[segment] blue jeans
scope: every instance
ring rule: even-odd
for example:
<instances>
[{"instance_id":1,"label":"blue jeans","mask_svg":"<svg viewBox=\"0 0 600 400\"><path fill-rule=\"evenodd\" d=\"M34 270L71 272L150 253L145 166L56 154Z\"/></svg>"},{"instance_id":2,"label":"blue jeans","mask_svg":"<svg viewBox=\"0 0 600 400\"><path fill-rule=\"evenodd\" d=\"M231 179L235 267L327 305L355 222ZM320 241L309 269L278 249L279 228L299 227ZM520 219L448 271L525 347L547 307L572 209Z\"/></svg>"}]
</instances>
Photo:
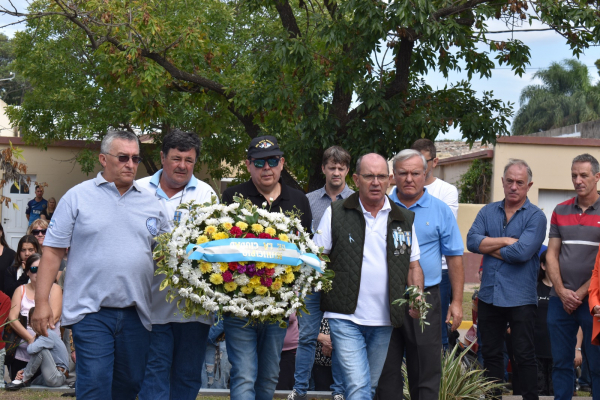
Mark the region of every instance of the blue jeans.
<instances>
[{"instance_id":1,"label":"blue jeans","mask_svg":"<svg viewBox=\"0 0 600 400\"><path fill-rule=\"evenodd\" d=\"M103 308L97 312L88 314L80 321L71 327L77 356L76 371L77 378L76 383L77 396L87 400L128 399L135 400L140 388L144 375L147 357L150 344L150 333L142 324L135 307L121 308Z\"/></svg>"},{"instance_id":2,"label":"blue jeans","mask_svg":"<svg viewBox=\"0 0 600 400\"><path fill-rule=\"evenodd\" d=\"M311 373L314 363L317 340L323 315L323 313L320 309L320 302L321 296L319 291L308 295L305 298L306 308L310 314L302 313L298 319L299 327L299 339L296 354L294 390L302 396L306 394L309 388L309 384ZM343 386L340 372L338 367L332 362L332 372L334 383L331 387L333 394L343 394Z\"/></svg>"},{"instance_id":3,"label":"blue jeans","mask_svg":"<svg viewBox=\"0 0 600 400\"><path fill-rule=\"evenodd\" d=\"M442 323L441 327L442 333L442 345L445 351L448 350L448 338L447 327L445 322L452 294L452 290L448 272L448 269L442 269L442 278L439 286L440 290L441 310L441 315Z\"/></svg>"},{"instance_id":4,"label":"blue jeans","mask_svg":"<svg viewBox=\"0 0 600 400\"><path fill-rule=\"evenodd\" d=\"M572 399L573 393L573 386L574 366L573 361L575 356L576 336L580 326L583 332L583 344L587 357L592 386L594 400L600 400L600 379L600 346L591 345L593 318L590 313L587 299L570 315L564 310L562 302L559 297L551 297L549 302L547 318L548 331L550 337L553 361L553 367L552 376L554 388L554 395L556 400Z\"/></svg>"},{"instance_id":5,"label":"blue jeans","mask_svg":"<svg viewBox=\"0 0 600 400\"><path fill-rule=\"evenodd\" d=\"M199 322L174 323L156 324L152 326L150 350L144 378L139 396L139 400L178 400L182 399L195 400L201 386L201 373L210 325Z\"/></svg>"},{"instance_id":6,"label":"blue jeans","mask_svg":"<svg viewBox=\"0 0 600 400\"><path fill-rule=\"evenodd\" d=\"M279 375L279 365L286 329L280 328L278 324L258 323L248 325L248 319L231 316L223 316L226 339L226 346L229 359L232 366L230 378L230 398L237 400L272 400L274 395Z\"/></svg>"},{"instance_id":7,"label":"blue jeans","mask_svg":"<svg viewBox=\"0 0 600 400\"><path fill-rule=\"evenodd\" d=\"M359 325L349 320L330 318L329 322L333 349L333 362L337 362L344 384L345 398L349 400L372 400L385 362L391 335L393 330L392 326L365 326Z\"/></svg>"}]
</instances>

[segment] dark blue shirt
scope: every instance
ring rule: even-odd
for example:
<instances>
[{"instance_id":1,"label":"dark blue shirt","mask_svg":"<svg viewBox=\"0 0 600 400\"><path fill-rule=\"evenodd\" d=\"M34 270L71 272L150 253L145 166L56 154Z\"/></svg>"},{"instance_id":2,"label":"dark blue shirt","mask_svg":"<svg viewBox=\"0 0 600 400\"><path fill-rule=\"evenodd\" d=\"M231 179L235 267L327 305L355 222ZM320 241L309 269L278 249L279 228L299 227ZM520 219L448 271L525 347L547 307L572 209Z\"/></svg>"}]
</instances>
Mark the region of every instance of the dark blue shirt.
<instances>
[{"instance_id":1,"label":"dark blue shirt","mask_svg":"<svg viewBox=\"0 0 600 400\"><path fill-rule=\"evenodd\" d=\"M40 219L41 215L47 208L48 203L46 199L43 199L39 202L34 198L27 203L27 207L25 213L25 214L29 215L29 224L30 226L34 220Z\"/></svg>"},{"instance_id":2,"label":"dark blue shirt","mask_svg":"<svg viewBox=\"0 0 600 400\"><path fill-rule=\"evenodd\" d=\"M489 255L484 255L482 280L479 292L479 299L489 304L502 307L512 307L533 304L537 304L537 277L540 266L538 252L545 238L547 221L543 212L527 199L522 207L518 209L507 224L503 200L489 204L482 208L478 214L467 236L467 249L473 253L480 253L479 246L484 238L510 237L518 239L518 242L500 249L500 253L504 261Z\"/></svg>"}]
</instances>

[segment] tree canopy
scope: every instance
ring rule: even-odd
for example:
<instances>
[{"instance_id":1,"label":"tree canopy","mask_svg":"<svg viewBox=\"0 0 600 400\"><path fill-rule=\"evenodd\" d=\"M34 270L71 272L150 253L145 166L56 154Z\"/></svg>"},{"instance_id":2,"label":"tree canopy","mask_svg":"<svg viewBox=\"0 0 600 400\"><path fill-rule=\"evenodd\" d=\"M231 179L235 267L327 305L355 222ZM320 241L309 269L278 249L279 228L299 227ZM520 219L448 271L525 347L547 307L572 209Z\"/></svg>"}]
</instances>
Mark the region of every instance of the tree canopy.
<instances>
[{"instance_id":1,"label":"tree canopy","mask_svg":"<svg viewBox=\"0 0 600 400\"><path fill-rule=\"evenodd\" d=\"M559 63L555 62L548 68L537 71L533 77L542 80L542 85L529 85L522 90L520 98L520 107L513 122L512 131L514 135L522 135L580 123L600 118L600 83L593 85L591 77L586 65L574 59L568 59Z\"/></svg>"},{"instance_id":2,"label":"tree canopy","mask_svg":"<svg viewBox=\"0 0 600 400\"><path fill-rule=\"evenodd\" d=\"M441 88L431 88L422 77L434 69L444 74L463 69L471 76L491 77L495 60L521 74L529 61L529 48L519 40L494 41L487 37L489 21L498 19L506 22L538 20L561 33L576 55L599 38L597 2L543 0L527 2L515 0L263 0L144 0L40 0L32 2L28 11L0 6L0 12L27 18L27 28L15 36L18 69L33 85L20 108L12 108L8 114L22 129L26 139L44 144L63 138L99 138L110 126L162 134L171 126L195 130L203 138L203 159L217 178L227 172L223 163L240 164L250 138L264 133L278 136L288 162L284 180L308 184L303 187L313 191L324 183L319 165L324 149L335 144L347 148L354 157L371 150L388 157L411 144L417 138L426 137L431 139L457 125L468 141L494 142L496 136L506 134L512 108L486 91L479 98L466 80Z\"/></svg>"},{"instance_id":3,"label":"tree canopy","mask_svg":"<svg viewBox=\"0 0 600 400\"><path fill-rule=\"evenodd\" d=\"M14 42L5 35L0 32L0 98L9 105L17 105L21 103L24 93L28 89L28 85L22 75L16 75L13 68L14 66L13 62L15 58L14 51Z\"/></svg>"}]
</instances>

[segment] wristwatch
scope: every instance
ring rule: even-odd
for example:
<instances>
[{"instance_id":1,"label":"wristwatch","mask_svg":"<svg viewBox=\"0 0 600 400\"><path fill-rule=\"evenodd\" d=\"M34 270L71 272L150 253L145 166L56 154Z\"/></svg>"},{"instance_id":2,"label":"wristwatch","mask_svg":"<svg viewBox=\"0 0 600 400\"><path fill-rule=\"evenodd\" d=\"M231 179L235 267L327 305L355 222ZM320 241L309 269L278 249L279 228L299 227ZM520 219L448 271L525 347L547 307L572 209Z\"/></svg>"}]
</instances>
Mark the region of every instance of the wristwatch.
<instances>
[{"instance_id":1,"label":"wristwatch","mask_svg":"<svg viewBox=\"0 0 600 400\"><path fill-rule=\"evenodd\" d=\"M582 349L583 348L579 347L575 349L578 351L582 351Z\"/></svg>"}]
</instances>

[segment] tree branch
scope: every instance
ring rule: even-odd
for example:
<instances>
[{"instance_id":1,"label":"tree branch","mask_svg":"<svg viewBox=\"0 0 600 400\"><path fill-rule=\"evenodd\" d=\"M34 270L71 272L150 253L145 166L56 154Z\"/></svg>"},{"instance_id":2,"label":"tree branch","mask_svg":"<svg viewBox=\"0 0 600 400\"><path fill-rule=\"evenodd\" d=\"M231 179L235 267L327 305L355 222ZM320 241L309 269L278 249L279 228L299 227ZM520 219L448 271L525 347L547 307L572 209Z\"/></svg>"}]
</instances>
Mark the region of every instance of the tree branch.
<instances>
[{"instance_id":1,"label":"tree branch","mask_svg":"<svg viewBox=\"0 0 600 400\"><path fill-rule=\"evenodd\" d=\"M293 11L288 1L289 0L275 0L275 5L280 17L283 26L289 33L292 39L301 37L301 33L296 21Z\"/></svg>"},{"instance_id":2,"label":"tree branch","mask_svg":"<svg viewBox=\"0 0 600 400\"><path fill-rule=\"evenodd\" d=\"M438 21L439 19L471 9L475 7L480 4L492 2L496 0L468 0L463 3L459 3L459 4L443 8L435 12L431 15L430 20Z\"/></svg>"}]
</instances>

